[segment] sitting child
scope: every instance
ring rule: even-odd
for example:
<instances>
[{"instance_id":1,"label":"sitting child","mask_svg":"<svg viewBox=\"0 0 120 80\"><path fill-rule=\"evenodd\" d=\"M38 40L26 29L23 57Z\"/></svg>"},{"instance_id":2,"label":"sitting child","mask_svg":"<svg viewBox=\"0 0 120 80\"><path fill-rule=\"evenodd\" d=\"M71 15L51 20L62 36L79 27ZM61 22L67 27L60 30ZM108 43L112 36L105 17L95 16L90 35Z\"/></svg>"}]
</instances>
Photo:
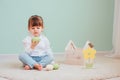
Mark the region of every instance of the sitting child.
<instances>
[{"instance_id":1,"label":"sitting child","mask_svg":"<svg viewBox=\"0 0 120 80\"><path fill-rule=\"evenodd\" d=\"M24 46L25 50L25 52L19 55L19 59L24 65L24 69L27 70L33 69L33 68L38 70L42 70L43 67L47 67L45 66L49 64L54 60L53 54L50 47L49 41L43 34L42 36L42 32L44 27L43 25L43 21L42 17L41 17L37 15L34 15L30 17L28 21L28 30L30 34L30 35L26 37L23 41ZM37 40L38 39L34 40L33 40L34 37L40 38Z\"/></svg>"}]
</instances>

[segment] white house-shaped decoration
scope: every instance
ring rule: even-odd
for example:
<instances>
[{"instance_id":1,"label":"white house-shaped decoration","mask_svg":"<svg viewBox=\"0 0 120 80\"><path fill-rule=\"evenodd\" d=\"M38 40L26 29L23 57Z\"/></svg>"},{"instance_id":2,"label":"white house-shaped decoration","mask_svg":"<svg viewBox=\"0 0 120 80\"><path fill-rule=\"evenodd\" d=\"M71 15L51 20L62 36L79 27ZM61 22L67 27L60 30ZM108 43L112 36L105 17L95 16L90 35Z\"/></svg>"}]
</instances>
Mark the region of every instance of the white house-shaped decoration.
<instances>
[{"instance_id":1,"label":"white house-shaped decoration","mask_svg":"<svg viewBox=\"0 0 120 80\"><path fill-rule=\"evenodd\" d=\"M84 61L83 57L82 50L81 48L77 48L72 40L70 40L67 45L65 49L65 62L66 64L79 65L84 65Z\"/></svg>"}]
</instances>

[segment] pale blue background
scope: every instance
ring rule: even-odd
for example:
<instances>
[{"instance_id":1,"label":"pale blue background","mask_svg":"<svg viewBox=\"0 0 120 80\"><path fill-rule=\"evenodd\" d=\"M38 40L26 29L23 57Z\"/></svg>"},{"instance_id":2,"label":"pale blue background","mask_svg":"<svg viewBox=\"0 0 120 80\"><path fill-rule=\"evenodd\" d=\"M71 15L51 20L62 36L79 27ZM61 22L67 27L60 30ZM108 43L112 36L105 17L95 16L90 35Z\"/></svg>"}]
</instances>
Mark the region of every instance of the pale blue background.
<instances>
[{"instance_id":1,"label":"pale blue background","mask_svg":"<svg viewBox=\"0 0 120 80\"><path fill-rule=\"evenodd\" d=\"M99 51L108 51L112 49L112 36L113 28L114 8L114 0L0 0L0 53L19 53L23 52L23 48L22 41L25 36L28 35L27 26L28 18L32 15L36 14L42 16L44 20L45 30L44 32L46 36L47 36L51 43L51 46L54 52L63 52L69 40L73 40L78 47L83 47L86 41L89 40L94 43L95 48Z\"/></svg>"}]
</instances>

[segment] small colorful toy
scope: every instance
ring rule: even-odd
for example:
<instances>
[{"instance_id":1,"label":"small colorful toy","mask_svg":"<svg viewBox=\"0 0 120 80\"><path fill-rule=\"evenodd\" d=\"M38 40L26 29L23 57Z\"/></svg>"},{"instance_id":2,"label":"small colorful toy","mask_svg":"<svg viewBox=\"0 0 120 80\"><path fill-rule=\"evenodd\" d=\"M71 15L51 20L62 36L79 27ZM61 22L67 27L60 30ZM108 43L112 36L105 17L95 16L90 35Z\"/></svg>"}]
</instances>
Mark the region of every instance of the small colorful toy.
<instances>
[{"instance_id":1,"label":"small colorful toy","mask_svg":"<svg viewBox=\"0 0 120 80\"><path fill-rule=\"evenodd\" d=\"M58 70L59 68L59 64L55 63L54 65L53 63L53 70Z\"/></svg>"},{"instance_id":2,"label":"small colorful toy","mask_svg":"<svg viewBox=\"0 0 120 80\"><path fill-rule=\"evenodd\" d=\"M34 42L39 42L40 40L40 38L38 37L33 37L32 40Z\"/></svg>"},{"instance_id":3,"label":"small colorful toy","mask_svg":"<svg viewBox=\"0 0 120 80\"><path fill-rule=\"evenodd\" d=\"M53 70L53 65L52 64L48 64L45 69L46 71L50 71Z\"/></svg>"},{"instance_id":4,"label":"small colorful toy","mask_svg":"<svg viewBox=\"0 0 120 80\"><path fill-rule=\"evenodd\" d=\"M83 48L83 52L85 63L86 68L90 68L89 69L93 67L94 60L96 52L96 50L92 47L94 47L92 43L88 42L87 43L84 49ZM87 45L88 45L88 46L87 47Z\"/></svg>"},{"instance_id":5,"label":"small colorful toy","mask_svg":"<svg viewBox=\"0 0 120 80\"><path fill-rule=\"evenodd\" d=\"M45 68L46 71L57 70L59 69L59 64L55 63L53 64L48 64Z\"/></svg>"}]
</instances>

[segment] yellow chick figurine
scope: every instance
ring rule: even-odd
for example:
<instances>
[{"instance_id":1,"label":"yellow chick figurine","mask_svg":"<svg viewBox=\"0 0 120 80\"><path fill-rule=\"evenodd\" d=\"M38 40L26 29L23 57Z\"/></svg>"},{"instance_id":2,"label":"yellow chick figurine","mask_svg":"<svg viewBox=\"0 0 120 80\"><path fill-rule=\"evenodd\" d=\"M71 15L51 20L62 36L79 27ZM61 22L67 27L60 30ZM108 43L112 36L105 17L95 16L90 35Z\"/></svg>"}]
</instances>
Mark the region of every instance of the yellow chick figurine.
<instances>
[{"instance_id":1,"label":"yellow chick figurine","mask_svg":"<svg viewBox=\"0 0 120 80\"><path fill-rule=\"evenodd\" d=\"M83 50L83 52L84 58L86 62L85 61L86 67L87 68L92 68L93 66L93 61L95 57L96 51L93 47L92 43L89 43L87 48Z\"/></svg>"}]
</instances>

